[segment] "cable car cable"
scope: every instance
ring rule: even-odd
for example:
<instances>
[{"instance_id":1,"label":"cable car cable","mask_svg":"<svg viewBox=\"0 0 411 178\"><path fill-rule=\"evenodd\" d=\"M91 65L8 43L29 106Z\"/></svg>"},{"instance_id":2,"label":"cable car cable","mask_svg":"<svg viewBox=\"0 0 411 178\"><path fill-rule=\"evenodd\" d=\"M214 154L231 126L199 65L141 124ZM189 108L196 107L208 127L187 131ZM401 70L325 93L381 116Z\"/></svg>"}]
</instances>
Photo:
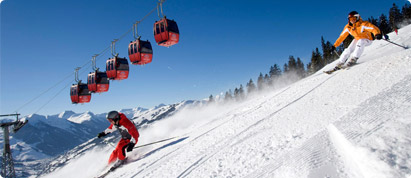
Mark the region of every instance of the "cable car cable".
<instances>
[{"instance_id":1,"label":"cable car cable","mask_svg":"<svg viewBox=\"0 0 411 178\"><path fill-rule=\"evenodd\" d=\"M49 100L38 109L34 114L38 113L41 109L42 109L53 100L66 89L68 88L66 87L69 87L71 83L69 83L69 84L65 86L57 93Z\"/></svg>"},{"instance_id":2,"label":"cable car cable","mask_svg":"<svg viewBox=\"0 0 411 178\"><path fill-rule=\"evenodd\" d=\"M34 101L39 98L43 95L56 87L62 83L69 78L73 76L73 75L72 71L70 74L65 77L60 81L43 92L18 108L15 112L17 112L19 111L26 106L30 104ZM108 51L109 47L105 49L100 53L98 54L100 55ZM66 89L68 85L69 87L71 83L73 83L74 80L71 80L69 84L65 86ZM90 63L88 62L81 67L82 68L83 68ZM36 112L32 114L36 114L38 112ZM82 74L85 72L83 71L81 74ZM51 100L47 102L48 104Z\"/></svg>"},{"instance_id":3,"label":"cable car cable","mask_svg":"<svg viewBox=\"0 0 411 178\"><path fill-rule=\"evenodd\" d=\"M72 77L73 73L71 73L65 77L54 85L47 89L43 92L38 95L26 103L19 107L16 111L17 112L19 111L39 98L62 83L69 78ZM65 90L64 89L71 85L73 82L73 80L63 88L55 95L49 100L44 104L35 112L32 114L36 114L61 93ZM159 5L161 5L161 13L162 11L162 4L163 2L164 4L165 0L159 0L159 2L155 8L154 8L140 20L138 21L139 23L143 21L157 9L158 9ZM99 53L97 54L96 59L97 57L98 56L102 56L102 54L106 53L111 47L111 45L110 45ZM134 29L132 28L131 28L121 36L118 39L119 42L122 39ZM85 64L81 66L79 70L83 69L85 66L89 65L91 61L89 59ZM84 71L80 73L84 73Z\"/></svg>"},{"instance_id":4,"label":"cable car cable","mask_svg":"<svg viewBox=\"0 0 411 178\"><path fill-rule=\"evenodd\" d=\"M37 96L35 97L31 100L24 104L15 111L16 112L17 112L23 108L37 99L52 89L56 87L62 83L62 82L66 80L70 77L72 77L73 74L71 72L69 75L62 80L57 83L43 92Z\"/></svg>"}]
</instances>

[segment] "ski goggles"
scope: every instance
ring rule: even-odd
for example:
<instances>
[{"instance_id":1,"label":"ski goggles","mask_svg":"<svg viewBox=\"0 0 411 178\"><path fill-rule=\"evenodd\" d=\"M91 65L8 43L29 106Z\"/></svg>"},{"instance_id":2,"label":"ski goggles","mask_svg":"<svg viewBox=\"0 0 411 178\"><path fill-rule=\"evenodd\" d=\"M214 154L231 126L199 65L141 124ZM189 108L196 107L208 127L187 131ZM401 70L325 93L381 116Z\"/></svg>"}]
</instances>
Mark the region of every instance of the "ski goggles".
<instances>
[{"instance_id":1,"label":"ski goggles","mask_svg":"<svg viewBox=\"0 0 411 178\"><path fill-rule=\"evenodd\" d=\"M108 118L106 119L110 122L116 123L115 122L119 120L119 118L117 117L113 118Z\"/></svg>"},{"instance_id":2,"label":"ski goggles","mask_svg":"<svg viewBox=\"0 0 411 178\"><path fill-rule=\"evenodd\" d=\"M354 20L358 20L358 15L354 15L352 16L348 16L348 20L351 20L349 21Z\"/></svg>"}]
</instances>

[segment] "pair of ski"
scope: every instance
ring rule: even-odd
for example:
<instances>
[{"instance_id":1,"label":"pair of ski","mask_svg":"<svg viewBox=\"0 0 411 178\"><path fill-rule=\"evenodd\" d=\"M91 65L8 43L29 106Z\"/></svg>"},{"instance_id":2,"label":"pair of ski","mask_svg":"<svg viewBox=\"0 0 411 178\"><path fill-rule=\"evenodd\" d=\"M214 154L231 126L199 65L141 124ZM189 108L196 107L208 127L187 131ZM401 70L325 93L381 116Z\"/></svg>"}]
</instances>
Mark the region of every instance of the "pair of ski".
<instances>
[{"instance_id":1,"label":"pair of ski","mask_svg":"<svg viewBox=\"0 0 411 178\"><path fill-rule=\"evenodd\" d=\"M127 157L126 159L121 161L117 162L114 164L107 170L102 174L99 176L97 177L99 178L103 178L109 174L110 173L114 171L118 168L125 164L127 164Z\"/></svg>"},{"instance_id":2,"label":"pair of ski","mask_svg":"<svg viewBox=\"0 0 411 178\"><path fill-rule=\"evenodd\" d=\"M353 64L349 66L345 65L344 65L339 68L336 67L330 70L322 71L327 74L331 74L336 71L341 70L347 69L355 65L356 64Z\"/></svg>"}]
</instances>

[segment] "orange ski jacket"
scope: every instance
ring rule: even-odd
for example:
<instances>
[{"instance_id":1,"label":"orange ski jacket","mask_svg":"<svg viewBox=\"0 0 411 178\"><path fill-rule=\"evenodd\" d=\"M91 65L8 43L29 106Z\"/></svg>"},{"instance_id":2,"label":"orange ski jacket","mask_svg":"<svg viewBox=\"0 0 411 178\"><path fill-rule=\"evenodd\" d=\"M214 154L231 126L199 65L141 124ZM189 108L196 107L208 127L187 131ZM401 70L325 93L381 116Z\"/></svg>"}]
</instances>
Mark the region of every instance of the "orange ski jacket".
<instances>
[{"instance_id":1,"label":"orange ski jacket","mask_svg":"<svg viewBox=\"0 0 411 178\"><path fill-rule=\"evenodd\" d=\"M357 22L353 24L349 23L344 27L344 29L334 44L334 47L338 47L346 38L349 34L353 36L356 40L363 39L365 39L374 40L374 36L381 33L379 28L367 21L363 21L360 17Z\"/></svg>"}]
</instances>

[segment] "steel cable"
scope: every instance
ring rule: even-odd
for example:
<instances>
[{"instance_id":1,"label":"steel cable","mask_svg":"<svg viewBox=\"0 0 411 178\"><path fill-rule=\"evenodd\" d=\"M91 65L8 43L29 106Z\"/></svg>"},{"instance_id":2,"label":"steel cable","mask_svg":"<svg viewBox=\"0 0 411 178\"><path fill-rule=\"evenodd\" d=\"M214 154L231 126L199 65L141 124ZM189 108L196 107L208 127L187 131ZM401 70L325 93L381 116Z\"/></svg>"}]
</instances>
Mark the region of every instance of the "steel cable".
<instances>
[{"instance_id":1,"label":"steel cable","mask_svg":"<svg viewBox=\"0 0 411 178\"><path fill-rule=\"evenodd\" d=\"M39 98L62 83L68 79L68 78L73 76L73 73L72 73L63 78L63 79L33 98L18 108L15 112L17 112L19 111ZM45 104L44 104L35 112L32 114L36 114L54 99L60 94L64 91L64 89L68 87L74 80L71 81L66 85L55 95L48 100L47 100ZM161 0L159 1L161 2L140 20L136 22L140 22L139 23L143 21L157 9L159 4L161 4L166 1L165 0ZM96 60L97 62L97 58L103 54L105 54L110 48L111 50L111 45L110 45L99 53L97 55ZM134 29L132 28L131 28L117 39L120 41ZM84 68L85 66L90 65L91 60L90 62L90 60L84 64L80 67L80 70ZM80 72L83 74L85 71ZM89 69L89 68L90 67L86 68Z\"/></svg>"}]
</instances>

